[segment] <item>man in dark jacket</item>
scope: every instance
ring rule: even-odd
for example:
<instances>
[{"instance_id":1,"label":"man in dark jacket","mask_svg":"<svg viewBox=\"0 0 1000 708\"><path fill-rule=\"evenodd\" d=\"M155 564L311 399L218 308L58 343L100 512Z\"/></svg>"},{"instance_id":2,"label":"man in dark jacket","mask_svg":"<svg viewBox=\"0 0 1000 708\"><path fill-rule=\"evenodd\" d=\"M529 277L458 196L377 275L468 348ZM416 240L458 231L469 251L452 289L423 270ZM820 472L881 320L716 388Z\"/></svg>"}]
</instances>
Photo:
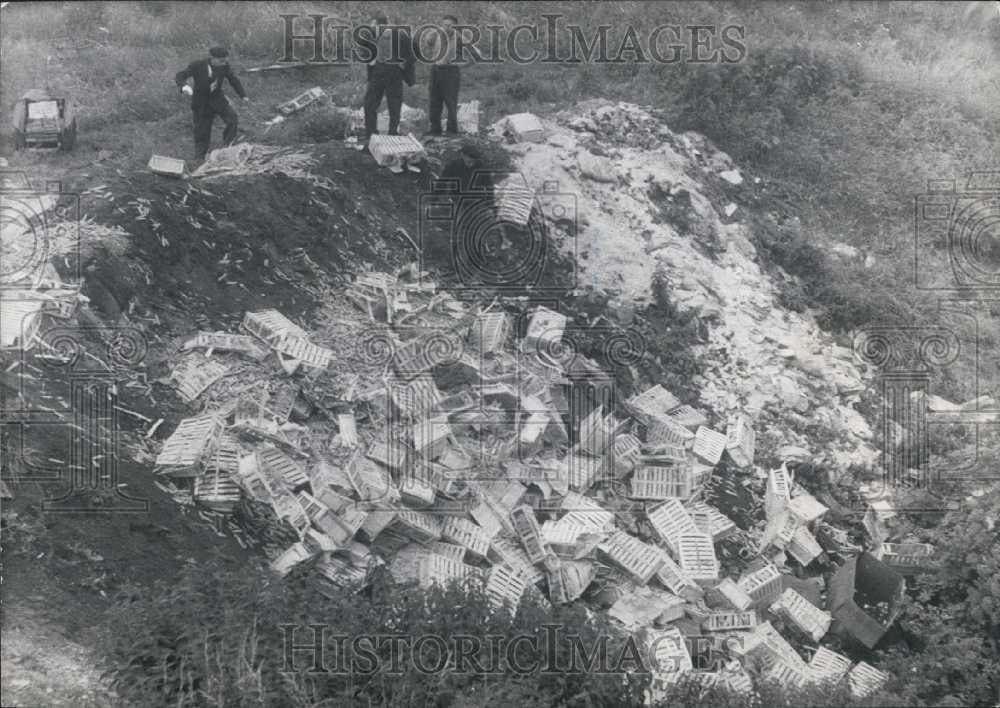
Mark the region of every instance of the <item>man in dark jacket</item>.
<instances>
[{"instance_id":1,"label":"man in dark jacket","mask_svg":"<svg viewBox=\"0 0 1000 708\"><path fill-rule=\"evenodd\" d=\"M195 61L176 74L175 81L183 93L191 96L191 101L196 159L203 161L210 145L212 126L216 115L220 116L225 124L223 141L227 146L235 140L238 129L238 116L223 93L222 83L226 79L244 102L249 100L241 83L229 65L227 49L220 47L210 49L208 58ZM189 78L193 80L193 89L187 82Z\"/></svg>"},{"instance_id":2,"label":"man in dark jacket","mask_svg":"<svg viewBox=\"0 0 1000 708\"><path fill-rule=\"evenodd\" d=\"M447 14L442 17L442 33L430 35L427 59L433 63L430 69L429 94L429 114L430 124L429 135L441 135L441 125L442 109L447 107L447 133L458 134L457 112L460 83L460 68L466 64L458 55L455 26L458 19L453 15Z\"/></svg>"},{"instance_id":3,"label":"man in dark jacket","mask_svg":"<svg viewBox=\"0 0 1000 708\"><path fill-rule=\"evenodd\" d=\"M388 28L388 16L379 11L374 17L371 40L367 45L373 56L367 67L367 88L364 100L364 110L366 138L378 132L377 126L378 110L384 95L387 103L389 115L388 135L397 135L403 99L403 82L411 86L415 83L415 59L411 37L401 28Z\"/></svg>"}]
</instances>

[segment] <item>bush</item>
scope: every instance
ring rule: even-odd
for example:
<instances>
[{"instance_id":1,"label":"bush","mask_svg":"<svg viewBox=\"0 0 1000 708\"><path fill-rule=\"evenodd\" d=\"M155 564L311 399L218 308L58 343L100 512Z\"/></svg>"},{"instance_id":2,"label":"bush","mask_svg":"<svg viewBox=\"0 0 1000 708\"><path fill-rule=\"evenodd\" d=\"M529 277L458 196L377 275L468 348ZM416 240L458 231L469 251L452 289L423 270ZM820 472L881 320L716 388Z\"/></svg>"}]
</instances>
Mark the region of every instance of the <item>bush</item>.
<instances>
[{"instance_id":1,"label":"bush","mask_svg":"<svg viewBox=\"0 0 1000 708\"><path fill-rule=\"evenodd\" d=\"M636 702L642 678L625 679L623 673L545 672L546 656L533 658L526 642L512 647L510 655L527 668L538 658L542 664L528 672L491 673L491 647L486 637L543 637L546 624L577 635L588 648L607 635L610 658L621 656L625 637L611 629L605 619L591 618L578 606L549 609L527 596L513 619L504 608L492 608L480 586L421 589L395 586L380 575L362 595L346 591L329 599L299 573L284 581L254 568L226 568L221 564L195 568L141 596L131 591L122 594L112 614L108 672L118 693L131 705L313 705L325 700L337 705L505 704L512 699L523 705L551 705L588 699L602 705ZM393 670L389 643L373 648L380 663L373 668L353 638L378 636L441 637L448 647L459 646L457 636L482 638L482 647L459 666L454 655L446 657L446 668L428 673L420 670L438 664L432 651L415 662L407 645L398 650L399 665ZM308 646L312 636L309 625L323 625L330 640L322 662L326 672L314 671L312 652L294 652L289 666L286 639ZM557 643L555 666L570 667L568 644ZM336 637L349 637L349 657L337 656ZM290 634L286 624L301 627ZM423 645L434 648L436 639Z\"/></svg>"}]
</instances>

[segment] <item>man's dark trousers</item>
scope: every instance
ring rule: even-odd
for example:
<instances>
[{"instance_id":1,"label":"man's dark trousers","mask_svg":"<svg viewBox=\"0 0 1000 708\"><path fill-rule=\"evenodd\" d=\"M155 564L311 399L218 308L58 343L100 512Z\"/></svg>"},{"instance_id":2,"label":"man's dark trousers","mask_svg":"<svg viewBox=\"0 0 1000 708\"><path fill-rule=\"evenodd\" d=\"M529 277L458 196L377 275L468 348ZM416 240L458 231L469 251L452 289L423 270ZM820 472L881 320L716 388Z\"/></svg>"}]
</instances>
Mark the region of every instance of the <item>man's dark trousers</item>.
<instances>
[{"instance_id":1,"label":"man's dark trousers","mask_svg":"<svg viewBox=\"0 0 1000 708\"><path fill-rule=\"evenodd\" d=\"M216 116L221 117L225 124L223 136L223 143L228 146L235 140L238 130L238 116L225 97L220 94L200 105L192 107L196 159L203 160L210 146L212 126Z\"/></svg>"},{"instance_id":2,"label":"man's dark trousers","mask_svg":"<svg viewBox=\"0 0 1000 708\"><path fill-rule=\"evenodd\" d=\"M447 124L447 131L451 133L458 133L457 121L458 99L460 84L460 71L458 65L435 65L431 67L429 90L430 96L430 129L432 133L441 133L441 126L442 108L446 106L448 111Z\"/></svg>"},{"instance_id":3,"label":"man's dark trousers","mask_svg":"<svg viewBox=\"0 0 1000 708\"><path fill-rule=\"evenodd\" d=\"M388 135L397 135L400 120L403 97L403 72L399 65L386 63L377 63L369 67L367 88L364 100L365 129L366 135L378 133L377 126L378 109L384 95L387 102L389 117Z\"/></svg>"}]
</instances>

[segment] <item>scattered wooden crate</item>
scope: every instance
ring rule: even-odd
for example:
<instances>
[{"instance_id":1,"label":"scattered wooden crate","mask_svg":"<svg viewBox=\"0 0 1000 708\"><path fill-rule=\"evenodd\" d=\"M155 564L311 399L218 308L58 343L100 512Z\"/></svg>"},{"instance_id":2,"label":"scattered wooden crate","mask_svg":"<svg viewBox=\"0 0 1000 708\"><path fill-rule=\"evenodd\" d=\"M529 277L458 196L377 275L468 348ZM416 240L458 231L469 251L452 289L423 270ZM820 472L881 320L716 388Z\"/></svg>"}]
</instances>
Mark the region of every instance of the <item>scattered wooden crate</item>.
<instances>
[{"instance_id":1,"label":"scattered wooden crate","mask_svg":"<svg viewBox=\"0 0 1000 708\"><path fill-rule=\"evenodd\" d=\"M542 562L549 552L541 538L540 530L532 507L523 505L510 511L510 517L515 530L522 544L527 552L529 561L533 564Z\"/></svg>"},{"instance_id":2,"label":"scattered wooden crate","mask_svg":"<svg viewBox=\"0 0 1000 708\"><path fill-rule=\"evenodd\" d=\"M533 584L542 580L544 575L531 561L522 547L509 538L498 536L491 541L491 558L509 566L522 575L529 583Z\"/></svg>"},{"instance_id":3,"label":"scattered wooden crate","mask_svg":"<svg viewBox=\"0 0 1000 708\"><path fill-rule=\"evenodd\" d=\"M585 418L580 423L578 440L580 449L596 457L603 455L605 450L612 440L614 432L614 425L605 419L603 405L596 408Z\"/></svg>"},{"instance_id":4,"label":"scattered wooden crate","mask_svg":"<svg viewBox=\"0 0 1000 708\"><path fill-rule=\"evenodd\" d=\"M506 313L500 311L479 314L471 325L469 333L469 342L476 349L482 353L493 353L502 347L508 336L510 329L509 319Z\"/></svg>"},{"instance_id":5,"label":"scattered wooden crate","mask_svg":"<svg viewBox=\"0 0 1000 708\"><path fill-rule=\"evenodd\" d=\"M810 637L817 643L829 630L832 619L830 614L816 607L792 588L787 588L771 606L770 611L774 614L785 618Z\"/></svg>"},{"instance_id":6,"label":"scattered wooden crate","mask_svg":"<svg viewBox=\"0 0 1000 708\"><path fill-rule=\"evenodd\" d=\"M661 385L656 385L643 392L633 396L625 402L624 406L628 412L644 423L650 418L668 415L670 411L678 407L680 403L674 396Z\"/></svg>"},{"instance_id":7,"label":"scattered wooden crate","mask_svg":"<svg viewBox=\"0 0 1000 708\"><path fill-rule=\"evenodd\" d=\"M490 540L480 527L468 520L456 517L451 517L444 523L441 534L444 540L459 544L466 548L477 557L487 558Z\"/></svg>"},{"instance_id":8,"label":"scattered wooden crate","mask_svg":"<svg viewBox=\"0 0 1000 708\"><path fill-rule=\"evenodd\" d=\"M851 667L851 660L823 646L817 648L809 663L809 667L821 682L835 684L840 682L847 674Z\"/></svg>"},{"instance_id":9,"label":"scattered wooden crate","mask_svg":"<svg viewBox=\"0 0 1000 708\"><path fill-rule=\"evenodd\" d=\"M328 95L319 87L313 87L295 97L296 98L278 105L277 109L282 116L289 116L325 99Z\"/></svg>"},{"instance_id":10,"label":"scattered wooden crate","mask_svg":"<svg viewBox=\"0 0 1000 708\"><path fill-rule=\"evenodd\" d=\"M646 444L652 446L671 444L687 447L690 442L695 439L695 434L666 416L651 417L644 423L646 430Z\"/></svg>"},{"instance_id":11,"label":"scattered wooden crate","mask_svg":"<svg viewBox=\"0 0 1000 708\"><path fill-rule=\"evenodd\" d=\"M562 497L560 504L560 510L565 511L565 516L560 520L580 526L591 532L602 533L614 528L614 513L603 508L596 500L584 496L577 492L571 491Z\"/></svg>"},{"instance_id":12,"label":"scattered wooden crate","mask_svg":"<svg viewBox=\"0 0 1000 708\"><path fill-rule=\"evenodd\" d=\"M694 501L686 504L689 514L702 514L708 518L708 528L707 532L713 537L713 541L717 542L725 538L735 532L737 528L735 523L715 508L702 501Z\"/></svg>"},{"instance_id":13,"label":"scattered wooden crate","mask_svg":"<svg viewBox=\"0 0 1000 708\"><path fill-rule=\"evenodd\" d=\"M480 111L480 103L477 99L469 102L459 104L457 116L458 127L460 132L466 134L473 135L479 133Z\"/></svg>"},{"instance_id":14,"label":"scattered wooden crate","mask_svg":"<svg viewBox=\"0 0 1000 708\"><path fill-rule=\"evenodd\" d=\"M420 543L428 542L440 539L442 535L442 525L438 519L426 513L414 510L398 510L387 528L391 528L411 540Z\"/></svg>"},{"instance_id":15,"label":"scattered wooden crate","mask_svg":"<svg viewBox=\"0 0 1000 708\"><path fill-rule=\"evenodd\" d=\"M708 420L704 413L690 406L685 404L676 407L669 412L669 418L675 422L687 428L696 428L707 425Z\"/></svg>"},{"instance_id":16,"label":"scattered wooden crate","mask_svg":"<svg viewBox=\"0 0 1000 708\"><path fill-rule=\"evenodd\" d=\"M780 513L789 505L791 498L790 494L791 484L786 471L783 467L769 471L765 490L765 511L768 519Z\"/></svg>"},{"instance_id":17,"label":"scattered wooden crate","mask_svg":"<svg viewBox=\"0 0 1000 708\"><path fill-rule=\"evenodd\" d=\"M537 116L531 113L519 113L507 116L504 123L504 127L508 133L515 137L518 142L543 142L545 131L541 122Z\"/></svg>"},{"instance_id":18,"label":"scattered wooden crate","mask_svg":"<svg viewBox=\"0 0 1000 708\"><path fill-rule=\"evenodd\" d=\"M185 172L185 160L153 154L150 159L147 166L149 170L155 174L179 178L184 176Z\"/></svg>"},{"instance_id":19,"label":"scattered wooden crate","mask_svg":"<svg viewBox=\"0 0 1000 708\"><path fill-rule=\"evenodd\" d=\"M214 472L197 478L194 483L193 498L196 503L221 513L230 513L241 498L241 490L231 474L226 472Z\"/></svg>"},{"instance_id":20,"label":"scattered wooden crate","mask_svg":"<svg viewBox=\"0 0 1000 708\"><path fill-rule=\"evenodd\" d=\"M697 528L687 511L679 499L673 498L665 501L647 512L647 517L656 535L671 551L675 558L678 557L680 537L685 534L698 532Z\"/></svg>"},{"instance_id":21,"label":"scattered wooden crate","mask_svg":"<svg viewBox=\"0 0 1000 708\"><path fill-rule=\"evenodd\" d=\"M623 434L615 437L614 441L606 458L606 470L608 475L620 479L631 473L635 467L641 451L641 441L633 434Z\"/></svg>"},{"instance_id":22,"label":"scattered wooden crate","mask_svg":"<svg viewBox=\"0 0 1000 708\"><path fill-rule=\"evenodd\" d=\"M211 450L211 445L221 438L221 422L215 415L209 414L182 420L172 435L165 441L162 449L156 459L155 466L157 473L181 477L194 477L202 474L202 463Z\"/></svg>"},{"instance_id":23,"label":"scattered wooden crate","mask_svg":"<svg viewBox=\"0 0 1000 708\"><path fill-rule=\"evenodd\" d=\"M647 584L663 562L658 549L623 531L619 530L598 546L598 550L613 564L625 572L636 582L641 585Z\"/></svg>"},{"instance_id":24,"label":"scattered wooden crate","mask_svg":"<svg viewBox=\"0 0 1000 708\"><path fill-rule=\"evenodd\" d=\"M536 344L542 352L546 351L546 347L555 342L561 342L567 320L566 316L541 306L535 310L529 321L524 339L527 344Z\"/></svg>"},{"instance_id":25,"label":"scattered wooden crate","mask_svg":"<svg viewBox=\"0 0 1000 708\"><path fill-rule=\"evenodd\" d=\"M730 578L724 578L714 589L731 605L738 611L747 611L753 604L753 598Z\"/></svg>"},{"instance_id":26,"label":"scattered wooden crate","mask_svg":"<svg viewBox=\"0 0 1000 708\"><path fill-rule=\"evenodd\" d=\"M202 331L183 345L185 351L197 348L203 348L207 350L234 351L247 354L258 360L266 356L266 352L252 336L218 332L209 332Z\"/></svg>"},{"instance_id":27,"label":"scattered wooden crate","mask_svg":"<svg viewBox=\"0 0 1000 708\"><path fill-rule=\"evenodd\" d=\"M306 338L286 333L282 333L271 345L279 353L312 368L327 369L333 357L333 352L328 349L312 344Z\"/></svg>"},{"instance_id":28,"label":"scattered wooden crate","mask_svg":"<svg viewBox=\"0 0 1000 708\"><path fill-rule=\"evenodd\" d=\"M790 541L786 547L787 552L801 565L805 567L822 554L823 550L813 535L805 525L799 525L796 529Z\"/></svg>"},{"instance_id":29,"label":"scattered wooden crate","mask_svg":"<svg viewBox=\"0 0 1000 708\"><path fill-rule=\"evenodd\" d=\"M654 575L661 584L676 595L689 599L702 597L703 591L669 555L665 550L659 549L662 562Z\"/></svg>"},{"instance_id":30,"label":"scattered wooden crate","mask_svg":"<svg viewBox=\"0 0 1000 708\"><path fill-rule=\"evenodd\" d=\"M787 503L788 510L797 517L804 524L809 524L820 520L829 509L810 494L806 493L802 493L791 498Z\"/></svg>"},{"instance_id":31,"label":"scattered wooden crate","mask_svg":"<svg viewBox=\"0 0 1000 708\"><path fill-rule=\"evenodd\" d=\"M769 607L782 592L782 585L781 574L773 564L767 563L764 567L743 576L738 582L738 586L753 598L755 607Z\"/></svg>"},{"instance_id":32,"label":"scattered wooden crate","mask_svg":"<svg viewBox=\"0 0 1000 708\"><path fill-rule=\"evenodd\" d=\"M710 613L703 623L704 630L711 632L731 632L749 630L753 629L757 624L757 619L756 612L752 611L738 611L736 612L720 612Z\"/></svg>"},{"instance_id":33,"label":"scattered wooden crate","mask_svg":"<svg viewBox=\"0 0 1000 708\"><path fill-rule=\"evenodd\" d=\"M228 373L228 367L221 362L211 359L202 359L197 362L189 359L184 366L173 372L172 376L178 390L184 400L189 403L193 402L213 384Z\"/></svg>"},{"instance_id":34,"label":"scattered wooden crate","mask_svg":"<svg viewBox=\"0 0 1000 708\"><path fill-rule=\"evenodd\" d=\"M405 136L381 134L374 134L369 138L368 147L369 152L380 167L401 167L407 162L421 158L424 154L424 149L421 143L411 134Z\"/></svg>"},{"instance_id":35,"label":"scattered wooden crate","mask_svg":"<svg viewBox=\"0 0 1000 708\"><path fill-rule=\"evenodd\" d=\"M522 575L506 565L494 565L490 570L485 585L485 594L495 606L503 606L506 602L511 609L515 611L527 586L525 579Z\"/></svg>"},{"instance_id":36,"label":"scattered wooden crate","mask_svg":"<svg viewBox=\"0 0 1000 708\"><path fill-rule=\"evenodd\" d=\"M720 569L711 537L706 534L698 533L685 533L680 536L678 543L678 564L688 577L700 584L713 584L718 581Z\"/></svg>"},{"instance_id":37,"label":"scattered wooden crate","mask_svg":"<svg viewBox=\"0 0 1000 708\"><path fill-rule=\"evenodd\" d=\"M875 550L874 554L876 558L897 572L904 575L912 574L917 572L935 569L939 562L936 557L936 550L933 545L922 543L887 543L883 542Z\"/></svg>"},{"instance_id":38,"label":"scattered wooden crate","mask_svg":"<svg viewBox=\"0 0 1000 708\"><path fill-rule=\"evenodd\" d=\"M308 336L305 331L278 311L273 309L268 309L255 312L246 312L240 328L270 344L277 340L283 333L304 339Z\"/></svg>"},{"instance_id":39,"label":"scattered wooden crate","mask_svg":"<svg viewBox=\"0 0 1000 708\"><path fill-rule=\"evenodd\" d=\"M307 547L301 542L297 542L291 546L273 560L270 564L271 569L283 576L288 574L294 566L308 559L313 555Z\"/></svg>"},{"instance_id":40,"label":"scattered wooden crate","mask_svg":"<svg viewBox=\"0 0 1000 708\"><path fill-rule=\"evenodd\" d=\"M867 698L882 688L890 679L889 675L876 669L862 660L852 669L847 674L848 685L852 695L858 698Z\"/></svg>"},{"instance_id":41,"label":"scattered wooden crate","mask_svg":"<svg viewBox=\"0 0 1000 708\"><path fill-rule=\"evenodd\" d=\"M692 495L694 488L692 471L690 465L673 464L663 465L654 465L643 462L634 473L631 481L630 496L635 499L660 500L671 498L687 499Z\"/></svg>"},{"instance_id":42,"label":"scattered wooden crate","mask_svg":"<svg viewBox=\"0 0 1000 708\"><path fill-rule=\"evenodd\" d=\"M264 447L257 450L257 462L260 469L272 479L281 479L291 489L296 489L305 486L310 481L301 465L277 448L273 447Z\"/></svg>"},{"instance_id":43,"label":"scattered wooden crate","mask_svg":"<svg viewBox=\"0 0 1000 708\"><path fill-rule=\"evenodd\" d=\"M739 415L734 422L728 426L726 449L730 457L738 467L747 467L753 464L755 453L755 432L748 417L744 415Z\"/></svg>"},{"instance_id":44,"label":"scattered wooden crate","mask_svg":"<svg viewBox=\"0 0 1000 708\"><path fill-rule=\"evenodd\" d=\"M702 425L696 432L692 452L709 464L716 465L721 459L722 455L726 448L727 439L725 435L712 430Z\"/></svg>"}]
</instances>

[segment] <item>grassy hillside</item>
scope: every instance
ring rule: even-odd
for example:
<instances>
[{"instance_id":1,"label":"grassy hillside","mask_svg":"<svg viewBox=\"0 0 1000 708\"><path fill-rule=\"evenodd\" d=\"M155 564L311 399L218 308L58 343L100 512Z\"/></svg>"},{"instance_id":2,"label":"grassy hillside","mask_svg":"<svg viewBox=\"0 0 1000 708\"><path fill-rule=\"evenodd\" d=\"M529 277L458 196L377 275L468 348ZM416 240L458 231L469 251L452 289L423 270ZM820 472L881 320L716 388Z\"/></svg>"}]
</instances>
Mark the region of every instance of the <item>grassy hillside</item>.
<instances>
[{"instance_id":1,"label":"grassy hillside","mask_svg":"<svg viewBox=\"0 0 1000 708\"><path fill-rule=\"evenodd\" d=\"M802 279L801 287L789 291L786 305L818 307L824 325L843 332L874 319L912 321L936 317L937 299L913 288L913 201L930 179L961 178L970 170L996 167L1000 140L1000 14L993 3L585 3L546 3L542 6L529 3L384 3L393 20L417 25L432 20L446 8L472 24L544 24L541 13L561 13L590 32L600 24L648 28L661 24L745 25L747 58L740 64L489 64L465 71L462 97L481 99L488 121L512 111L558 106L595 95L656 106L675 129L700 131L765 179L758 195L760 205L788 227L780 233L757 233L771 260ZM185 156L191 151L187 102L173 89L173 72L217 42L233 48L235 63L243 67L276 62L282 50L282 13L325 13L344 25L364 21L373 6L366 3L152 3L137 4L57 3L10 5L4 10L2 88L5 107L29 87L47 84L77 98L82 116L81 154L92 157L102 148L123 162L143 163L153 151ZM245 82L254 102L242 110L244 131L259 134L275 103L315 84L325 86L340 105L361 106L364 67L355 65L248 76ZM832 264L823 252L832 240L861 248L861 258ZM406 90L407 103L426 105L426 70L421 70L416 87ZM945 250L920 254L930 270L947 277Z\"/></svg>"}]
</instances>

